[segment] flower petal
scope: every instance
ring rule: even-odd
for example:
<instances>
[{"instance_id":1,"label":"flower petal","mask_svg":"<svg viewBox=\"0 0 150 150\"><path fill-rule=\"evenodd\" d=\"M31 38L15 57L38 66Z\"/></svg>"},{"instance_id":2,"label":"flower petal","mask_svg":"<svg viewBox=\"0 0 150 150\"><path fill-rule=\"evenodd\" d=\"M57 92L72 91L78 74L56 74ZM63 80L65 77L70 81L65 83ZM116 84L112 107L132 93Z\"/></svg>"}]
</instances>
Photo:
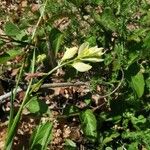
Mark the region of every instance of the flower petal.
<instances>
[{"instance_id":1,"label":"flower petal","mask_svg":"<svg viewBox=\"0 0 150 150\"><path fill-rule=\"evenodd\" d=\"M80 60L84 61L95 62L102 62L104 60L99 58L94 57L96 58L92 57L94 58L90 57L92 58L84 58Z\"/></svg>"},{"instance_id":2,"label":"flower petal","mask_svg":"<svg viewBox=\"0 0 150 150\"><path fill-rule=\"evenodd\" d=\"M84 43L79 47L78 54L78 55L82 54L80 53L85 51L83 50L88 50L89 44L90 43L86 42Z\"/></svg>"},{"instance_id":3,"label":"flower petal","mask_svg":"<svg viewBox=\"0 0 150 150\"><path fill-rule=\"evenodd\" d=\"M77 52L78 48L76 47L72 47L74 48L66 48L66 53L65 51L63 58L62 56L62 61L64 61L73 57L74 57L74 56Z\"/></svg>"},{"instance_id":4,"label":"flower petal","mask_svg":"<svg viewBox=\"0 0 150 150\"><path fill-rule=\"evenodd\" d=\"M72 64L73 67L80 72L84 72L89 70L93 67L91 65L83 63L84 62L76 62Z\"/></svg>"}]
</instances>

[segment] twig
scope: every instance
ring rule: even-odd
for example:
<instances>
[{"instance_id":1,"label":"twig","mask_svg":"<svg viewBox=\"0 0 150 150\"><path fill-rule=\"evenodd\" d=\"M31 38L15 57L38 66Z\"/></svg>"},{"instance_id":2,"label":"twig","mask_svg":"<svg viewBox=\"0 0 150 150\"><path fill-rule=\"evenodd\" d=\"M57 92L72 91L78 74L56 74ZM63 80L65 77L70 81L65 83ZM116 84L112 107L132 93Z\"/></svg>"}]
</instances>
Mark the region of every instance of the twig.
<instances>
[{"instance_id":1,"label":"twig","mask_svg":"<svg viewBox=\"0 0 150 150\"><path fill-rule=\"evenodd\" d=\"M68 82L64 82L66 83L58 83L44 84L40 87L43 88L51 88L62 87L75 86L79 86L88 85L88 83L86 82L78 82L74 83Z\"/></svg>"},{"instance_id":2,"label":"twig","mask_svg":"<svg viewBox=\"0 0 150 150\"><path fill-rule=\"evenodd\" d=\"M64 82L66 83L57 83L43 84L40 88L40 89L49 88L65 87L72 86L79 86L88 85L88 83L86 82L78 82L74 83L68 82ZM11 96L11 92L9 92L5 94L0 96L0 104L5 102L5 99L9 98ZM18 94L20 92L24 90L22 88L18 88L17 91Z\"/></svg>"},{"instance_id":3,"label":"twig","mask_svg":"<svg viewBox=\"0 0 150 150\"><path fill-rule=\"evenodd\" d=\"M87 82L77 82L73 83L69 82L64 82L66 83L55 83L43 84L40 88L40 89L49 88L66 87L71 86L89 86L89 83ZM99 99L108 97L109 96L115 93L120 87L124 79L124 73L122 69L121 68L122 74L122 78L117 87L111 92L107 94L102 96L98 94L97 94L99 98ZM5 94L0 96L0 104L5 102L5 99L10 97L11 96L11 92L9 92ZM20 88L18 88L17 91L18 94L20 92L24 90Z\"/></svg>"},{"instance_id":4,"label":"twig","mask_svg":"<svg viewBox=\"0 0 150 150\"><path fill-rule=\"evenodd\" d=\"M6 101L5 100L5 99L10 97L12 93L13 92L9 92L5 94L0 96L0 104ZM21 92L23 90L20 88L18 88L16 92L17 93Z\"/></svg>"},{"instance_id":5,"label":"twig","mask_svg":"<svg viewBox=\"0 0 150 150\"><path fill-rule=\"evenodd\" d=\"M108 97L113 94L119 89L123 82L124 78L124 73L122 68L121 67L122 77L122 78L117 87L111 92L105 95L102 95L102 96L97 93L97 94L99 98L99 99Z\"/></svg>"}]
</instances>

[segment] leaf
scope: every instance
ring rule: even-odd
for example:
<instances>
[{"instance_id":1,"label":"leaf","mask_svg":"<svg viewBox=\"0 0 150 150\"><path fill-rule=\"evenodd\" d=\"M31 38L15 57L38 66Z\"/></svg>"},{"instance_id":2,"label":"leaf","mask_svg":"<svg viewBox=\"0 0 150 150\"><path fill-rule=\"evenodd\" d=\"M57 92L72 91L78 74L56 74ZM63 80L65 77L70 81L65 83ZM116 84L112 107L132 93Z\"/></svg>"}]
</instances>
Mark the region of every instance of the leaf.
<instances>
[{"instance_id":1,"label":"leaf","mask_svg":"<svg viewBox=\"0 0 150 150\"><path fill-rule=\"evenodd\" d=\"M142 97L142 96L144 92L145 83L143 75L141 72L138 72L136 75L131 77L131 85L133 89L134 89L136 93L139 98Z\"/></svg>"},{"instance_id":2,"label":"leaf","mask_svg":"<svg viewBox=\"0 0 150 150\"><path fill-rule=\"evenodd\" d=\"M30 145L30 149L33 150L38 149L42 150L46 150L47 149L47 145L48 145L51 139L52 135L52 123L48 122L47 122L43 124L41 123L33 133L31 137L29 145Z\"/></svg>"},{"instance_id":3,"label":"leaf","mask_svg":"<svg viewBox=\"0 0 150 150\"><path fill-rule=\"evenodd\" d=\"M104 145L112 141L120 135L117 131L116 133L113 133L105 138L103 141L103 143Z\"/></svg>"},{"instance_id":4,"label":"leaf","mask_svg":"<svg viewBox=\"0 0 150 150\"><path fill-rule=\"evenodd\" d=\"M6 63L8 61L12 59L21 54L23 54L22 50L18 49L19 50L13 49L10 50L6 52L1 55L0 56L0 64Z\"/></svg>"},{"instance_id":5,"label":"leaf","mask_svg":"<svg viewBox=\"0 0 150 150\"><path fill-rule=\"evenodd\" d=\"M26 108L32 113L37 113L42 114L47 112L48 110L48 106L45 102L41 100L36 97L32 97L26 105Z\"/></svg>"},{"instance_id":6,"label":"leaf","mask_svg":"<svg viewBox=\"0 0 150 150\"><path fill-rule=\"evenodd\" d=\"M65 51L63 58L62 56L62 61L64 61L70 59L75 56L75 55L77 52L78 48L76 47L72 47L74 48L65 48L67 49L66 52Z\"/></svg>"},{"instance_id":7,"label":"leaf","mask_svg":"<svg viewBox=\"0 0 150 150\"><path fill-rule=\"evenodd\" d=\"M16 35L20 34L20 29L13 23L9 21L7 23L6 21L5 28L5 33L9 36L16 36Z\"/></svg>"},{"instance_id":8,"label":"leaf","mask_svg":"<svg viewBox=\"0 0 150 150\"><path fill-rule=\"evenodd\" d=\"M72 65L74 68L80 72L84 72L89 70L93 67L91 65L83 63L84 62L74 62Z\"/></svg>"},{"instance_id":9,"label":"leaf","mask_svg":"<svg viewBox=\"0 0 150 150\"><path fill-rule=\"evenodd\" d=\"M77 146L76 147L76 143L69 139L66 139L65 142L65 150L76 150Z\"/></svg>"},{"instance_id":10,"label":"leaf","mask_svg":"<svg viewBox=\"0 0 150 150\"><path fill-rule=\"evenodd\" d=\"M110 7L106 7L103 11L101 15L99 15L96 13L92 14L95 16L93 16L95 20L99 25L100 23L100 26L106 30L108 30L115 31L117 28L117 19L116 19L112 10Z\"/></svg>"},{"instance_id":11,"label":"leaf","mask_svg":"<svg viewBox=\"0 0 150 150\"><path fill-rule=\"evenodd\" d=\"M91 110L89 109L85 111L80 114L80 117L82 129L84 133L87 137L88 138L92 141L96 141L95 140L97 137L97 121L95 116Z\"/></svg>"},{"instance_id":12,"label":"leaf","mask_svg":"<svg viewBox=\"0 0 150 150\"><path fill-rule=\"evenodd\" d=\"M85 0L66 0L68 1L75 5L79 7L84 1Z\"/></svg>"},{"instance_id":13,"label":"leaf","mask_svg":"<svg viewBox=\"0 0 150 150\"><path fill-rule=\"evenodd\" d=\"M52 44L52 49L55 53L55 58L57 54L63 41L63 37L64 37L62 33L62 31L61 33L58 29L54 28L53 28L50 33L50 36L49 37Z\"/></svg>"},{"instance_id":14,"label":"leaf","mask_svg":"<svg viewBox=\"0 0 150 150\"><path fill-rule=\"evenodd\" d=\"M110 147L106 147L105 150L114 150Z\"/></svg>"}]
</instances>

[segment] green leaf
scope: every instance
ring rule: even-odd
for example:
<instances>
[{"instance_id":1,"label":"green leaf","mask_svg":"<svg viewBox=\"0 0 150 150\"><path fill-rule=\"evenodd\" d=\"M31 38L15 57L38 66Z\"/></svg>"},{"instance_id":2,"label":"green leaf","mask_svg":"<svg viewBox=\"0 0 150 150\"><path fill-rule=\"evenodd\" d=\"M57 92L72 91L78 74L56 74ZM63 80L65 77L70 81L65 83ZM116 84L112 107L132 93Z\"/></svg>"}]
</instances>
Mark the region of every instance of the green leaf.
<instances>
[{"instance_id":1,"label":"green leaf","mask_svg":"<svg viewBox=\"0 0 150 150\"><path fill-rule=\"evenodd\" d=\"M42 114L47 112L48 110L48 106L45 102L41 100L36 97L32 97L26 105L26 108L32 113L37 113Z\"/></svg>"},{"instance_id":2,"label":"green leaf","mask_svg":"<svg viewBox=\"0 0 150 150\"><path fill-rule=\"evenodd\" d=\"M50 36L49 37L52 44L52 49L55 53L55 58L57 54L60 49L60 47L63 41L64 36L63 35L58 29L54 28L53 28L50 33Z\"/></svg>"},{"instance_id":3,"label":"green leaf","mask_svg":"<svg viewBox=\"0 0 150 150\"><path fill-rule=\"evenodd\" d=\"M66 0L68 1L79 7L85 0Z\"/></svg>"},{"instance_id":4,"label":"green leaf","mask_svg":"<svg viewBox=\"0 0 150 150\"><path fill-rule=\"evenodd\" d=\"M142 96L144 92L145 83L143 75L141 72L138 72L136 75L131 77L131 85L134 90L139 98L142 97Z\"/></svg>"},{"instance_id":5,"label":"green leaf","mask_svg":"<svg viewBox=\"0 0 150 150\"><path fill-rule=\"evenodd\" d=\"M88 109L88 110L85 111L80 114L80 119L82 127L82 129L85 135L89 140L94 141L95 141L95 140L97 137L97 121L95 116L92 111Z\"/></svg>"},{"instance_id":6,"label":"green leaf","mask_svg":"<svg viewBox=\"0 0 150 150\"><path fill-rule=\"evenodd\" d=\"M84 62L74 62L72 65L74 68L80 72L85 72L91 69L93 67L91 65L83 63Z\"/></svg>"},{"instance_id":7,"label":"green leaf","mask_svg":"<svg viewBox=\"0 0 150 150\"><path fill-rule=\"evenodd\" d=\"M0 56L0 64L3 64L12 59L21 54L23 54L22 50L18 49L19 50L13 49L10 50L6 52L1 55Z\"/></svg>"},{"instance_id":8,"label":"green leaf","mask_svg":"<svg viewBox=\"0 0 150 150\"><path fill-rule=\"evenodd\" d=\"M120 135L117 131L116 133L114 133L106 137L103 141L103 143L104 145L112 141Z\"/></svg>"},{"instance_id":9,"label":"green leaf","mask_svg":"<svg viewBox=\"0 0 150 150\"><path fill-rule=\"evenodd\" d=\"M136 142L134 142L128 145L128 150L133 150L138 149L138 144L140 143Z\"/></svg>"},{"instance_id":10,"label":"green leaf","mask_svg":"<svg viewBox=\"0 0 150 150\"><path fill-rule=\"evenodd\" d=\"M52 123L48 122L47 122L43 124L41 123L33 133L31 137L29 145L30 145L30 149L33 150L38 149L42 150L46 150L47 149L47 145L48 145L52 137Z\"/></svg>"},{"instance_id":11,"label":"green leaf","mask_svg":"<svg viewBox=\"0 0 150 150\"><path fill-rule=\"evenodd\" d=\"M105 150L114 150L110 147L106 147Z\"/></svg>"},{"instance_id":12,"label":"green leaf","mask_svg":"<svg viewBox=\"0 0 150 150\"><path fill-rule=\"evenodd\" d=\"M76 143L69 139L66 139L65 142L65 150L76 150L77 148Z\"/></svg>"},{"instance_id":13,"label":"green leaf","mask_svg":"<svg viewBox=\"0 0 150 150\"><path fill-rule=\"evenodd\" d=\"M13 23L9 21L7 23L6 21L5 28L5 33L9 36L18 36L16 35L20 34L20 29Z\"/></svg>"},{"instance_id":14,"label":"green leaf","mask_svg":"<svg viewBox=\"0 0 150 150\"><path fill-rule=\"evenodd\" d=\"M95 20L100 26L106 30L116 31L117 27L116 21L117 23L117 21L111 8L110 7L106 7L103 11L101 15L99 15L96 13L92 14L95 16L93 16Z\"/></svg>"}]
</instances>

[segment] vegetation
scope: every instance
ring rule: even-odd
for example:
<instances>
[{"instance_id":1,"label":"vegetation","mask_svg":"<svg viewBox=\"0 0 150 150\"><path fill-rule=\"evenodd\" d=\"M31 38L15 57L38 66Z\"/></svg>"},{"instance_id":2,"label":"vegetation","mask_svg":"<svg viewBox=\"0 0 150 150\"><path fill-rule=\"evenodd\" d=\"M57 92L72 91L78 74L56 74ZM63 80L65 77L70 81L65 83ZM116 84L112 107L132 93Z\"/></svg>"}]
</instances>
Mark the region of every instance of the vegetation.
<instances>
[{"instance_id":1,"label":"vegetation","mask_svg":"<svg viewBox=\"0 0 150 150\"><path fill-rule=\"evenodd\" d=\"M150 43L150 23L149 19L150 15L150 2L147 0L84 0L43 0L36 2L25 1L10 3L2 2L0 12L1 23L0 34L0 94L4 92L11 92L10 98L4 98L0 97L0 108L10 104L9 116L6 110L3 110L9 121L7 127L7 133L4 149L8 150L17 148L22 149L29 149L33 150L38 149L42 150L51 149L65 149L72 150L79 149L110 150L150 150L150 131L149 127L150 121L150 105L149 101L150 97ZM19 131L26 115L28 118L28 127L32 130L28 134L29 140L25 141L19 138ZM29 121L32 117L34 121L32 128L32 123ZM50 89L54 90L53 96L51 96ZM58 134L61 141L57 142ZM54 89L59 89L59 95ZM73 135L73 130L77 131ZM24 131L23 135L27 136ZM24 92L21 95L20 91ZM15 105L17 100L17 106ZM71 128L65 128L66 126Z\"/></svg>"}]
</instances>

